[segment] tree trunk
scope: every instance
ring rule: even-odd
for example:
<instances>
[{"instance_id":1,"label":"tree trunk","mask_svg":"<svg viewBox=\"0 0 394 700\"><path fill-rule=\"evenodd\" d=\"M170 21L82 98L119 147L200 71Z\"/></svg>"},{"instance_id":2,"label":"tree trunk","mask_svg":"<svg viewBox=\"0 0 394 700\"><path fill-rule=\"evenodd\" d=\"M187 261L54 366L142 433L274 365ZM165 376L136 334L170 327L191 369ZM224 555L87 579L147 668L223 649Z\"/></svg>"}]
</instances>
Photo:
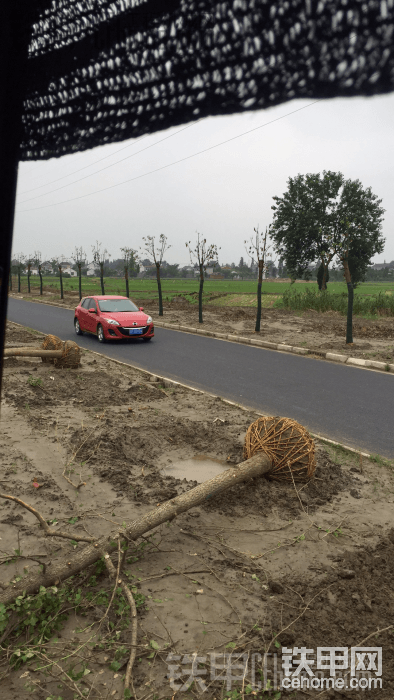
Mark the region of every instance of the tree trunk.
<instances>
[{"instance_id":1,"label":"tree trunk","mask_svg":"<svg viewBox=\"0 0 394 700\"><path fill-rule=\"evenodd\" d=\"M10 270L9 275L9 290L12 291L12 273Z\"/></svg>"},{"instance_id":2,"label":"tree trunk","mask_svg":"<svg viewBox=\"0 0 394 700\"><path fill-rule=\"evenodd\" d=\"M160 272L160 263L156 261L156 272L158 289L159 299L159 316L163 316L163 312L162 293L161 285Z\"/></svg>"},{"instance_id":3,"label":"tree trunk","mask_svg":"<svg viewBox=\"0 0 394 700\"><path fill-rule=\"evenodd\" d=\"M200 274L199 295L199 323L203 324L202 306L203 292L204 278L204 274L203 265L200 265Z\"/></svg>"},{"instance_id":4,"label":"tree trunk","mask_svg":"<svg viewBox=\"0 0 394 700\"><path fill-rule=\"evenodd\" d=\"M21 272L19 268L18 269L18 293L21 293Z\"/></svg>"},{"instance_id":5,"label":"tree trunk","mask_svg":"<svg viewBox=\"0 0 394 700\"><path fill-rule=\"evenodd\" d=\"M353 344L353 330L352 325L353 303L353 297L354 293L352 281L347 258L343 262L346 284L347 282L348 296L347 318L346 335L346 344Z\"/></svg>"},{"instance_id":6,"label":"tree trunk","mask_svg":"<svg viewBox=\"0 0 394 700\"><path fill-rule=\"evenodd\" d=\"M43 289L42 272L40 268L39 269L40 285L40 294L42 297L43 293Z\"/></svg>"},{"instance_id":7,"label":"tree trunk","mask_svg":"<svg viewBox=\"0 0 394 700\"><path fill-rule=\"evenodd\" d=\"M100 263L100 277L101 289L101 293L104 297L105 294L104 285L104 264L102 263Z\"/></svg>"},{"instance_id":8,"label":"tree trunk","mask_svg":"<svg viewBox=\"0 0 394 700\"><path fill-rule=\"evenodd\" d=\"M326 291L327 289L327 275L328 265L324 264L324 261L323 263L323 273L321 289L322 291Z\"/></svg>"},{"instance_id":9,"label":"tree trunk","mask_svg":"<svg viewBox=\"0 0 394 700\"><path fill-rule=\"evenodd\" d=\"M195 487L186 493L176 497L157 507L142 517L127 524L124 530L116 531L102 537L82 548L73 555L68 554L59 561L53 560L46 566L46 570L37 574L30 574L0 592L0 604L8 604L24 593L31 594L37 592L41 586L51 586L67 579L94 563L108 552L115 551L117 547L117 539L123 536L128 540L137 540L140 536L157 527L164 522L173 520L177 515L197 506L218 495L228 488L270 472L272 466L271 461L265 453L260 452L244 462Z\"/></svg>"},{"instance_id":10,"label":"tree trunk","mask_svg":"<svg viewBox=\"0 0 394 700\"><path fill-rule=\"evenodd\" d=\"M82 277L81 269L82 265L80 264L78 264L78 268L79 286L79 299L81 302L82 296L82 281L81 277Z\"/></svg>"},{"instance_id":11,"label":"tree trunk","mask_svg":"<svg viewBox=\"0 0 394 700\"><path fill-rule=\"evenodd\" d=\"M28 267L27 279L28 285L28 292L30 295L31 290L30 283L30 267Z\"/></svg>"},{"instance_id":12,"label":"tree trunk","mask_svg":"<svg viewBox=\"0 0 394 700\"><path fill-rule=\"evenodd\" d=\"M126 265L124 269L125 275L126 293L126 295L129 299L129 283L128 270L128 266Z\"/></svg>"},{"instance_id":13,"label":"tree trunk","mask_svg":"<svg viewBox=\"0 0 394 700\"><path fill-rule=\"evenodd\" d=\"M60 294L62 301L64 298L63 287L62 270L61 266L59 266L59 271L60 289Z\"/></svg>"},{"instance_id":14,"label":"tree trunk","mask_svg":"<svg viewBox=\"0 0 394 700\"><path fill-rule=\"evenodd\" d=\"M17 356L40 357L46 357L61 358L63 355L63 350L44 350L40 348L23 347L21 348L6 348L4 351L4 356Z\"/></svg>"},{"instance_id":15,"label":"tree trunk","mask_svg":"<svg viewBox=\"0 0 394 700\"><path fill-rule=\"evenodd\" d=\"M263 269L264 261L259 259L258 274L257 299L257 312L256 319L255 332L260 332L261 316L261 304L262 282Z\"/></svg>"}]
</instances>

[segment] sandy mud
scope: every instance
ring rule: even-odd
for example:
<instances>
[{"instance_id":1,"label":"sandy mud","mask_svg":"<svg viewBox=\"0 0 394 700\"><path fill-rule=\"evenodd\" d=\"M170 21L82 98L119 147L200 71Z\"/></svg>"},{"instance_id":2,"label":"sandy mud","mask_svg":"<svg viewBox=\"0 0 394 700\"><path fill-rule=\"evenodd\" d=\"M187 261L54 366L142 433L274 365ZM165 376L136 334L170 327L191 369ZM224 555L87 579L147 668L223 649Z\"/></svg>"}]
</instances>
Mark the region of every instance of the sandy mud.
<instances>
[{"instance_id":1,"label":"sandy mud","mask_svg":"<svg viewBox=\"0 0 394 700\"><path fill-rule=\"evenodd\" d=\"M145 700L196 698L317 698L391 700L394 696L394 596L393 463L375 456L372 460L323 443L316 443L316 476L307 484L271 481L262 477L243 484L157 528L129 546L122 574L132 587L138 610L138 646L130 697ZM101 535L148 512L161 503L242 460L244 434L257 415L214 397L155 380L151 376L84 350L79 369L59 369L38 359L8 358L5 364L1 411L1 492L19 497L39 511L48 523L76 534ZM130 610L118 589L108 613L113 587L100 562L41 598L37 610L28 605L22 618L15 613L0 636L2 697L13 700L29 697L71 700L75 697L123 698L123 679L130 650ZM307 647L315 661L317 647L358 647L382 647L383 669L382 688L346 689L346 673L343 689L326 691L275 688L282 665L283 648ZM50 563L53 558L72 556L84 543L45 537L34 515L17 504L2 498L0 516L1 557L0 585ZM41 337L9 323L7 345L40 345ZM235 655L230 678L224 667L231 654ZM44 621L51 633L34 636Z\"/></svg>"}]
</instances>

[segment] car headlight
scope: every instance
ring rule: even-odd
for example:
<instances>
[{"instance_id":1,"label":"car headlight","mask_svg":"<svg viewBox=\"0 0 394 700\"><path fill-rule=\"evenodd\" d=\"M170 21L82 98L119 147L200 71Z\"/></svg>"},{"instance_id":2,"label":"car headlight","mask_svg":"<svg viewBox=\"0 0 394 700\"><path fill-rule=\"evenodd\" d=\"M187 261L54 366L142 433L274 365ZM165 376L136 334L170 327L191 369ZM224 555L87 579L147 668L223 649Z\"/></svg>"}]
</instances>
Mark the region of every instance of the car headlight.
<instances>
[{"instance_id":1,"label":"car headlight","mask_svg":"<svg viewBox=\"0 0 394 700\"><path fill-rule=\"evenodd\" d=\"M150 324L153 323L153 321L151 317L149 316L148 315L146 322L148 326Z\"/></svg>"},{"instance_id":2,"label":"car headlight","mask_svg":"<svg viewBox=\"0 0 394 700\"><path fill-rule=\"evenodd\" d=\"M119 325L121 324L117 321L113 319L106 319L107 323L111 324L112 325Z\"/></svg>"}]
</instances>

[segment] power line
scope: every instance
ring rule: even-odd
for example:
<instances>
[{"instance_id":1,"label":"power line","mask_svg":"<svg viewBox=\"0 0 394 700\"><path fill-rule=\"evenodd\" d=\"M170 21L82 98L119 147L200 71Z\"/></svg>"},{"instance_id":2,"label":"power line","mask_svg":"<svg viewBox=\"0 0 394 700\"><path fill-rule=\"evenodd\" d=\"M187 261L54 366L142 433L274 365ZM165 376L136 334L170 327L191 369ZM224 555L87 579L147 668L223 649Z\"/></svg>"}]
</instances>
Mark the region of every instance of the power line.
<instances>
[{"instance_id":1,"label":"power line","mask_svg":"<svg viewBox=\"0 0 394 700\"><path fill-rule=\"evenodd\" d=\"M97 194L117 187L122 185L142 178L168 168L202 154L249 134L257 130L269 125L316 104L323 100L319 99L311 103L272 120L226 140L168 164L142 174L123 181L77 197L71 198L67 200L25 210L21 210L19 213L34 211L71 202Z\"/></svg>"},{"instance_id":2,"label":"power line","mask_svg":"<svg viewBox=\"0 0 394 700\"><path fill-rule=\"evenodd\" d=\"M31 189L23 191L18 195L23 195L54 183L66 178L92 166L101 161L111 157L117 153L121 151L134 145L140 140L145 138L151 134L145 134L134 141L130 145L130 143L114 152L94 161L90 164L61 177ZM79 154L81 155L85 155L85 151ZM35 168L31 169L35 171ZM28 174L30 175L31 170ZM41 161L42 163L46 161Z\"/></svg>"},{"instance_id":3,"label":"power line","mask_svg":"<svg viewBox=\"0 0 394 700\"><path fill-rule=\"evenodd\" d=\"M169 135L139 151L123 158L90 174L54 189L42 194L25 200L19 203L26 203L33 200L47 195L73 185L81 181L89 178L97 174L139 154L157 145L162 142L171 138L177 135L183 131L195 125L198 121L191 123L174 133ZM129 145L117 151L118 152L135 144L129 144ZM58 179L60 180L73 174L73 173ZM85 169L92 166L85 166L79 170ZM105 156L97 162L111 156ZM139 138L144 138L148 135L146 135ZM78 170L74 172L79 172Z\"/></svg>"}]
</instances>

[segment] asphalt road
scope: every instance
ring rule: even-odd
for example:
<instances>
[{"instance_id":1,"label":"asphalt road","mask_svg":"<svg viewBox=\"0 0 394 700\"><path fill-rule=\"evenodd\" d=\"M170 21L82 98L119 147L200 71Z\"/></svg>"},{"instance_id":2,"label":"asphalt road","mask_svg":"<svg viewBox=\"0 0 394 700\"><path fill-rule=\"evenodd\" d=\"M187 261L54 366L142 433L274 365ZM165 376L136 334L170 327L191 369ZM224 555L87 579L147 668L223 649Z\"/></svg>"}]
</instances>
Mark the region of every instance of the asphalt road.
<instances>
[{"instance_id":1,"label":"asphalt road","mask_svg":"<svg viewBox=\"0 0 394 700\"><path fill-rule=\"evenodd\" d=\"M100 352L110 357L207 391L271 415L287 416L297 420L312 432L361 450L390 458L394 458L394 376L307 358L160 328L155 329L155 338L148 344L138 340L114 342L100 345L95 337L88 335L76 338L73 328L73 311L26 301L9 299L8 319L45 333L52 333L64 340L75 339L81 347Z\"/></svg>"}]
</instances>

